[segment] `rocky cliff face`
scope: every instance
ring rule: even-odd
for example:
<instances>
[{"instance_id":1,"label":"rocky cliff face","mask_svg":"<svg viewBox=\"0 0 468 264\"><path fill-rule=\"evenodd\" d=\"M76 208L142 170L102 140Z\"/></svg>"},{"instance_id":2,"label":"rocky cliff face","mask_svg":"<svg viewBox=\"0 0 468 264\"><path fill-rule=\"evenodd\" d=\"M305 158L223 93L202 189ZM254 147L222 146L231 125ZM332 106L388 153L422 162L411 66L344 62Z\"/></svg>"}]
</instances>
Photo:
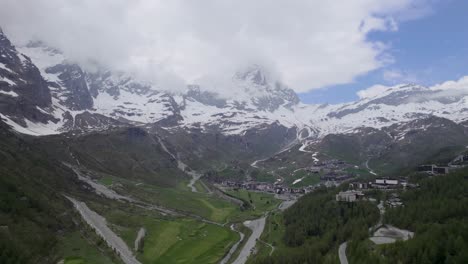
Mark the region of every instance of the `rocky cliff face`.
<instances>
[{"instance_id":1,"label":"rocky cliff face","mask_svg":"<svg viewBox=\"0 0 468 264\"><path fill-rule=\"evenodd\" d=\"M64 106L73 111L91 109L93 106L93 101L86 80L86 75L78 65L74 64L58 64L46 69L46 73L56 75L58 78L57 82L51 83L50 87L60 98Z\"/></svg>"},{"instance_id":2,"label":"rocky cliff face","mask_svg":"<svg viewBox=\"0 0 468 264\"><path fill-rule=\"evenodd\" d=\"M30 58L18 52L5 35L0 30L0 112L3 116L7 116L16 122L22 125L27 125L23 117L33 122L57 122L58 120L48 113L48 108L50 108L52 103L52 97L46 81L44 80L39 71Z\"/></svg>"}]
</instances>

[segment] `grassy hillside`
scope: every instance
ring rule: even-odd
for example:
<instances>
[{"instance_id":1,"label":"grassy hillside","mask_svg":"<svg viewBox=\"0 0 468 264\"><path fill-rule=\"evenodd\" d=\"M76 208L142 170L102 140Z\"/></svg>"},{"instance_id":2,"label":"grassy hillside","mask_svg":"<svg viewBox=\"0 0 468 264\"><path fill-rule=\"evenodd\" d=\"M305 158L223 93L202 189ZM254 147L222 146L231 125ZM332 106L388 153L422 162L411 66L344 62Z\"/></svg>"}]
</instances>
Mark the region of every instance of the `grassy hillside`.
<instances>
[{"instance_id":1,"label":"grassy hillside","mask_svg":"<svg viewBox=\"0 0 468 264\"><path fill-rule=\"evenodd\" d=\"M181 159L194 169L203 171L213 169L217 170L233 163L243 162L248 164L259 157L267 157L273 154L295 139L296 135L295 129L288 129L277 124L271 124L260 128L249 130L243 135L223 135L215 130L202 132L198 130L194 129L188 131L184 130L168 131L155 128L154 131L158 134L166 141L168 146L173 152L178 153Z\"/></svg>"},{"instance_id":2,"label":"grassy hillside","mask_svg":"<svg viewBox=\"0 0 468 264\"><path fill-rule=\"evenodd\" d=\"M40 146L52 157L73 164L77 164L77 159L79 164L92 170L133 180L138 180L165 187L173 187L177 185L179 181L185 179L186 175L177 169L177 162L167 153L163 150L156 137L139 128L124 128L115 130L95 133L78 136L71 138L66 135L51 136L40 138L36 138L32 143Z\"/></svg>"},{"instance_id":3,"label":"grassy hillside","mask_svg":"<svg viewBox=\"0 0 468 264\"><path fill-rule=\"evenodd\" d=\"M9 131L7 127L0 123L0 253L0 263L57 263L64 255L64 250L60 246L84 226L67 200L63 198L62 193L72 191L80 191L80 186L76 180L74 173L57 161L51 158L40 148L36 145L29 143L30 138L19 136ZM87 246L96 242L96 237L88 236ZM107 250L105 246L93 246L94 250L100 255L106 254L96 251L99 247L103 251Z\"/></svg>"}]
</instances>

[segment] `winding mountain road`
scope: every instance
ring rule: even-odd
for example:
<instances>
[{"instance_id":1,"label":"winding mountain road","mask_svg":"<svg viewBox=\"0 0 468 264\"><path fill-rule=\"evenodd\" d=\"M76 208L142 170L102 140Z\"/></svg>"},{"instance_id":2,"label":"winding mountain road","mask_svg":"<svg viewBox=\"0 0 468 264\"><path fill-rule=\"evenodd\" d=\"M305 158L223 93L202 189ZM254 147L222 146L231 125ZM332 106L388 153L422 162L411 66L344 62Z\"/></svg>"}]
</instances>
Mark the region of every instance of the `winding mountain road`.
<instances>
[{"instance_id":1,"label":"winding mountain road","mask_svg":"<svg viewBox=\"0 0 468 264\"><path fill-rule=\"evenodd\" d=\"M231 230L235 231L236 232L240 235L240 239L231 247L229 251L226 255L221 261L219 264L227 264L231 258L232 256L236 251L240 244L244 239L245 235L242 232L238 231L234 228L234 224L231 225Z\"/></svg>"},{"instance_id":2,"label":"winding mountain road","mask_svg":"<svg viewBox=\"0 0 468 264\"><path fill-rule=\"evenodd\" d=\"M341 264L348 264L348 261L346 256L347 242L342 243L339 247L338 254L339 252L339 259Z\"/></svg>"},{"instance_id":3,"label":"winding mountain road","mask_svg":"<svg viewBox=\"0 0 468 264\"><path fill-rule=\"evenodd\" d=\"M171 152L169 150L161 139L160 137L157 137L159 143L165 152L169 154L173 159L177 161L177 165L178 169L182 171L191 177L191 179L188 185L186 186L189 187L192 191L193 192L197 192L197 190L195 186L195 183L201 178L202 174L190 169L187 164L186 164L181 161Z\"/></svg>"},{"instance_id":4,"label":"winding mountain road","mask_svg":"<svg viewBox=\"0 0 468 264\"><path fill-rule=\"evenodd\" d=\"M66 198L72 202L75 208L80 214L85 221L95 230L98 235L104 239L110 248L114 249L125 264L141 264L135 257L132 252L128 247L126 243L118 236L107 226L107 222L105 218L93 211L83 202L81 202L73 198L66 196Z\"/></svg>"},{"instance_id":5,"label":"winding mountain road","mask_svg":"<svg viewBox=\"0 0 468 264\"><path fill-rule=\"evenodd\" d=\"M252 234L251 235L248 239L246 243L240 252L238 257L237 258L233 263L234 264L245 264L248 258L251 254L255 247L257 241L260 237L264 229L266 220L266 216L263 217L255 220L247 221L244 222L244 225L252 230Z\"/></svg>"},{"instance_id":6,"label":"winding mountain road","mask_svg":"<svg viewBox=\"0 0 468 264\"><path fill-rule=\"evenodd\" d=\"M255 247L257 242L261 242L267 245L272 249L270 253L271 255L275 249L272 245L260 240L260 236L261 236L265 227L267 217L269 212L262 217L254 220L244 222L245 226L252 230L252 234L248 239L246 243L241 250L238 257L234 260L233 264L244 264L252 253ZM277 210L284 211L295 203L298 199L292 199L288 196L280 196L276 195L275 198L283 200L283 202L278 206ZM240 243L244 238L244 234L240 233L242 238L233 246L228 254L220 263L221 264L227 263L232 255L235 251Z\"/></svg>"},{"instance_id":7,"label":"winding mountain road","mask_svg":"<svg viewBox=\"0 0 468 264\"><path fill-rule=\"evenodd\" d=\"M366 167L369 172L370 173L375 176L378 176L378 174L373 171L369 166L369 163L370 159L368 159L365 163L365 165Z\"/></svg>"}]
</instances>

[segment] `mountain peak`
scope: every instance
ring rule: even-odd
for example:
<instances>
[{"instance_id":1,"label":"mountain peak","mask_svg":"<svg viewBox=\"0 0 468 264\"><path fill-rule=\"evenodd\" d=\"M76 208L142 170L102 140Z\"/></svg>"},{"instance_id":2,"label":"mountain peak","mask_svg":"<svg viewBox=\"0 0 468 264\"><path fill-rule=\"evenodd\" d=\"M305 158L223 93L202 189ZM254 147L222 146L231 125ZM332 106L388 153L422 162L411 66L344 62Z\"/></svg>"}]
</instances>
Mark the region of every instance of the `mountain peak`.
<instances>
[{"instance_id":1,"label":"mountain peak","mask_svg":"<svg viewBox=\"0 0 468 264\"><path fill-rule=\"evenodd\" d=\"M252 82L253 84L260 85L267 85L267 78L265 74L265 70L260 66L256 64L255 64L248 67L244 70L236 73L235 77L242 80Z\"/></svg>"}]
</instances>

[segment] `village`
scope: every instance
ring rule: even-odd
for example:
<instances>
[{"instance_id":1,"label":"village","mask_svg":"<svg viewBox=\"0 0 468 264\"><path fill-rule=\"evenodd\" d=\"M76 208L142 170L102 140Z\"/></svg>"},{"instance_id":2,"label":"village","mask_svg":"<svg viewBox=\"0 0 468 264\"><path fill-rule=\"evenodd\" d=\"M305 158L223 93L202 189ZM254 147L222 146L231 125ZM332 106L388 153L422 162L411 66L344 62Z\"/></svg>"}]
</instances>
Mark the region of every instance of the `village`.
<instances>
[{"instance_id":1,"label":"village","mask_svg":"<svg viewBox=\"0 0 468 264\"><path fill-rule=\"evenodd\" d=\"M313 175L320 175L320 182L315 184L298 187L284 184L283 180L279 180L274 183L269 182L247 181L236 181L226 180L221 182L220 187L223 189L231 189L236 190L240 189L277 194L283 194L299 196L309 193L322 186L329 187L339 186L346 182L348 183L348 187L346 191L342 191L336 194L335 200L338 202L354 202L367 199L372 201L373 198L366 197L366 192L377 190L389 192L391 196L386 200L386 205L390 207L397 207L403 205L396 191L403 190L410 188L418 188L419 186L415 184L409 183L407 177L379 177L369 181L358 180L359 176L346 170L350 168L358 169L356 166L337 159L314 162L312 166L302 169ZM468 154L464 154L458 156L445 166L441 166L433 164L417 166L416 172L427 174L428 176L448 174L452 170L468 166ZM292 185L299 181L295 180Z\"/></svg>"},{"instance_id":2,"label":"village","mask_svg":"<svg viewBox=\"0 0 468 264\"><path fill-rule=\"evenodd\" d=\"M358 182L358 181L349 183L348 190L337 193L335 198L337 202L353 202L365 199L365 191L374 189L386 191L391 191L404 190L408 188L416 188L420 186L413 184L407 182L407 177L402 177L398 178L377 178L372 182ZM464 155L459 155L445 166L441 166L433 164L417 166L417 172L427 174L425 175L432 176L445 175L454 170L468 166L468 154L462 154ZM386 202L388 207L393 207L404 206L400 199L397 192L392 192L389 199Z\"/></svg>"},{"instance_id":3,"label":"village","mask_svg":"<svg viewBox=\"0 0 468 264\"><path fill-rule=\"evenodd\" d=\"M338 159L333 159L324 161L316 162L311 166L306 168L302 168L295 171L303 170L312 175L320 175L320 182L312 185L297 187L292 187L303 179L297 179L289 185L285 184L282 179L278 179L275 183L267 182L260 182L251 180L249 181L234 181L226 180L221 182L221 187L224 189L242 189L252 191L256 191L280 194L291 194L302 195L311 192L321 186L331 187L340 185L343 182L356 177L356 174L345 171L347 169L357 167Z\"/></svg>"},{"instance_id":4,"label":"village","mask_svg":"<svg viewBox=\"0 0 468 264\"><path fill-rule=\"evenodd\" d=\"M424 165L420 165L418 168L418 172L421 172L426 173L430 175L439 175L448 174L450 171L465 167L468 165L468 154L464 154L458 156L450 162L445 166L439 166L434 164Z\"/></svg>"},{"instance_id":5,"label":"village","mask_svg":"<svg viewBox=\"0 0 468 264\"><path fill-rule=\"evenodd\" d=\"M350 203L366 199L372 201L376 199L370 198L366 198L365 192L372 190L379 190L388 192L401 190L405 190L408 188L416 188L420 186L414 184L408 183L407 178L399 178L395 179L385 178L377 178L373 181L369 182L353 182L349 183L348 190L337 193L335 198L337 202L348 202ZM392 192L386 202L387 206L391 207L395 207L402 206L403 204L400 199L397 192Z\"/></svg>"}]
</instances>

